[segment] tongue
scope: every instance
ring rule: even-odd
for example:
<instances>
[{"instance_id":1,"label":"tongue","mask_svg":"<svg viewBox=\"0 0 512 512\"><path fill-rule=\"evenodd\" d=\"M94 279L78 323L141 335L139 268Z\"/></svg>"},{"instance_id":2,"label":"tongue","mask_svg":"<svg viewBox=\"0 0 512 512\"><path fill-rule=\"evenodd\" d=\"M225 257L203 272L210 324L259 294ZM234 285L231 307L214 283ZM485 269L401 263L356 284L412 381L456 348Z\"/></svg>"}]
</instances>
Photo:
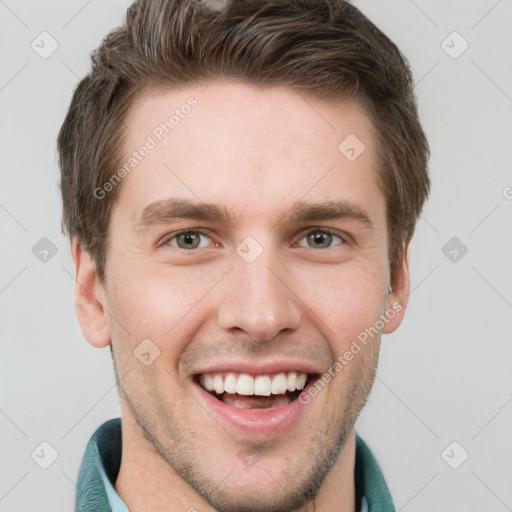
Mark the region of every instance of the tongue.
<instances>
[{"instance_id":1,"label":"tongue","mask_svg":"<svg viewBox=\"0 0 512 512\"><path fill-rule=\"evenodd\" d=\"M291 398L287 392L285 395L257 396L246 396L235 394L224 393L216 397L227 404L240 409L269 409L281 407L287 405L291 402Z\"/></svg>"}]
</instances>

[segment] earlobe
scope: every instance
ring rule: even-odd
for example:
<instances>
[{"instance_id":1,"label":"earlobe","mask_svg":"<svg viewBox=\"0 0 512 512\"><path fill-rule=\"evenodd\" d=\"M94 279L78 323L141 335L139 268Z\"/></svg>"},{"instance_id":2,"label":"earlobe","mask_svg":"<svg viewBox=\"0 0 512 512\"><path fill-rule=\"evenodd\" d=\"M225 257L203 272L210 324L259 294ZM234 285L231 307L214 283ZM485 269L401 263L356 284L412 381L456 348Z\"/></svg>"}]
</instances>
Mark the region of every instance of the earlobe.
<instances>
[{"instance_id":1,"label":"earlobe","mask_svg":"<svg viewBox=\"0 0 512 512\"><path fill-rule=\"evenodd\" d=\"M391 289L388 294L387 298L385 316L387 320L383 328L382 332L388 334L396 330L402 322L404 317L409 298L410 290L409 258L410 246L408 242L404 248L402 266L394 271L392 275Z\"/></svg>"},{"instance_id":2,"label":"earlobe","mask_svg":"<svg viewBox=\"0 0 512 512\"><path fill-rule=\"evenodd\" d=\"M75 309L80 326L84 337L88 343L95 347L100 348L108 346L111 340L105 311L103 305L103 289L101 281L97 274L96 266L90 255L82 246L78 237L74 237L72 241L72 255L76 269L75 294Z\"/></svg>"}]
</instances>

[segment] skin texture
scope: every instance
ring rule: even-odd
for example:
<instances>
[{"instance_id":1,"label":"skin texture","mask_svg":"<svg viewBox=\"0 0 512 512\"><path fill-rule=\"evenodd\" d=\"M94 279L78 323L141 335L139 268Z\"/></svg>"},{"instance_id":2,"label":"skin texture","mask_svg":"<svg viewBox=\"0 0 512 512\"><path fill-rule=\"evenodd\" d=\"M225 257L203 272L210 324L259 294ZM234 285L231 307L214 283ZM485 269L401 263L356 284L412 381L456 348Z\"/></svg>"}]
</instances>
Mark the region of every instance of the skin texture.
<instances>
[{"instance_id":1,"label":"skin texture","mask_svg":"<svg viewBox=\"0 0 512 512\"><path fill-rule=\"evenodd\" d=\"M300 422L287 432L260 436L241 431L211 414L192 376L216 362L238 360L260 363L293 359L313 365L321 373L327 371L364 329L375 325L381 314L399 302L401 309L381 330L388 334L402 322L409 291L408 261L390 277L385 198L378 185L375 141L370 122L357 101L319 101L283 87L262 89L235 82L216 82L207 87L191 86L176 90L150 90L132 107L126 120L129 131L125 144L127 155L141 146L154 129L193 95L198 105L122 180L119 198L112 212L104 284L97 277L93 262L75 238L72 253L77 267L76 308L85 339L97 348L112 344L122 410L123 432L123 458L115 488L131 510L217 510L221 511L354 510L355 421L373 385L380 346L380 332L304 407ZM219 206L228 219L160 218L141 224L142 213L149 204L174 198ZM289 215L300 201L317 204L345 201L365 212L372 225L350 217L294 220ZM337 147L350 134L356 134L367 148L355 161L349 161ZM160 350L160 355L146 367L133 352L147 338ZM198 248L180 248L176 234L184 230L203 232ZM235 250L246 237L252 237L251 256L258 246L263 252L249 264ZM308 233L329 229L335 236L324 235L325 247L311 242ZM259 458L250 469L242 463L238 454L243 448Z\"/></svg>"}]
</instances>

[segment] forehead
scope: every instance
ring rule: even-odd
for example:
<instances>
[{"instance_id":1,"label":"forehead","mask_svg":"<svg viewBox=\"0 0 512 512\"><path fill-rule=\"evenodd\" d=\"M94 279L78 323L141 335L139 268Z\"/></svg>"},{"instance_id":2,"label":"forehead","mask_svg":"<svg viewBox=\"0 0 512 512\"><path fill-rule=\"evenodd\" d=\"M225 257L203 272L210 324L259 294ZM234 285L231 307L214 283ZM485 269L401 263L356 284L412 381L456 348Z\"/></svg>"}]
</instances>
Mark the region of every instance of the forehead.
<instances>
[{"instance_id":1,"label":"forehead","mask_svg":"<svg viewBox=\"0 0 512 512\"><path fill-rule=\"evenodd\" d=\"M125 120L128 132L124 145L126 160L132 159L134 164L123 180L118 205L135 220L149 203L173 197L185 197L210 203L220 203L229 209L243 211L250 215L277 213L291 202L307 199L313 201L342 199L366 203L371 215L384 216L384 198L378 186L375 141L370 121L357 101L314 99L294 89L285 87L259 88L240 83L226 81L200 86L189 86L176 89L152 89L132 105Z\"/></svg>"}]
</instances>

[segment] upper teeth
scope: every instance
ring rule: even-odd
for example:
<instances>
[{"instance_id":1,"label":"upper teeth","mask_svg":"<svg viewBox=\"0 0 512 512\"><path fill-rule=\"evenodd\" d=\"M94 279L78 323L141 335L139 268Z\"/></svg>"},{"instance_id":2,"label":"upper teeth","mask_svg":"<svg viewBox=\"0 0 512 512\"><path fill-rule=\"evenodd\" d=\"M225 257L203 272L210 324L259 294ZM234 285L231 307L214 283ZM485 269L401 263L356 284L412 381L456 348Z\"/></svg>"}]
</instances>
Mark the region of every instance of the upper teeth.
<instances>
[{"instance_id":1,"label":"upper teeth","mask_svg":"<svg viewBox=\"0 0 512 512\"><path fill-rule=\"evenodd\" d=\"M288 391L303 390L307 379L307 373L291 371L286 373L282 372L272 376L268 375L252 375L245 373L236 374L232 373L222 374L218 373L214 374L206 373L200 375L200 383L206 390L221 394L225 392L231 394L268 396L272 394L284 394Z\"/></svg>"}]
</instances>

